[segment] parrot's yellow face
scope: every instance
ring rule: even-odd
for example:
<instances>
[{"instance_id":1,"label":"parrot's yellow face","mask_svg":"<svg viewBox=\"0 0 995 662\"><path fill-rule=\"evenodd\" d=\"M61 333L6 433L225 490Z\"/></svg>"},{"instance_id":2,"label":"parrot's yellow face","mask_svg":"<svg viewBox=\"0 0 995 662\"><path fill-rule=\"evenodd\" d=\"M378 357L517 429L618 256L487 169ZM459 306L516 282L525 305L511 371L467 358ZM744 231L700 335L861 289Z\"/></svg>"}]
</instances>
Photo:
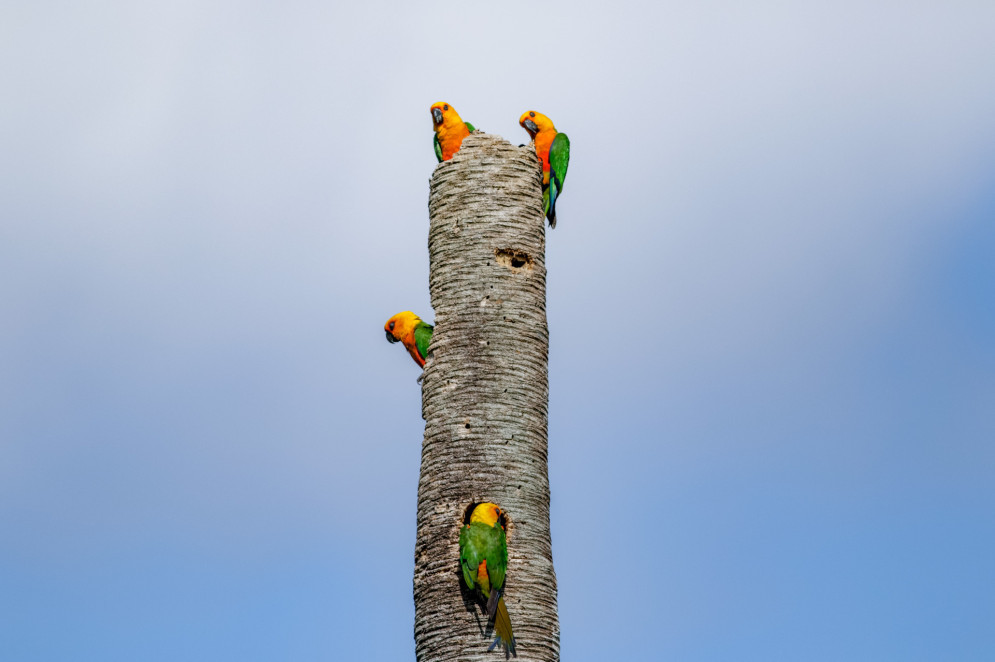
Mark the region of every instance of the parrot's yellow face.
<instances>
[{"instance_id":1,"label":"parrot's yellow face","mask_svg":"<svg viewBox=\"0 0 995 662\"><path fill-rule=\"evenodd\" d=\"M460 125L463 123L457 112L446 102L437 102L431 106L430 110L432 115L434 128L437 132L444 127L449 128Z\"/></svg>"},{"instance_id":2,"label":"parrot's yellow face","mask_svg":"<svg viewBox=\"0 0 995 662\"><path fill-rule=\"evenodd\" d=\"M395 343L406 337L413 332L414 328L421 320L417 315L410 311L405 311L392 316L384 326L388 342Z\"/></svg>"},{"instance_id":3,"label":"parrot's yellow face","mask_svg":"<svg viewBox=\"0 0 995 662\"><path fill-rule=\"evenodd\" d=\"M480 522L492 527L496 524L502 515L502 511L496 504L490 503L481 503L474 508L470 519L471 523Z\"/></svg>"},{"instance_id":4,"label":"parrot's yellow face","mask_svg":"<svg viewBox=\"0 0 995 662\"><path fill-rule=\"evenodd\" d=\"M549 118L542 114L532 110L524 112L520 118L520 124L530 135L534 139L539 132L548 129L555 131L553 123Z\"/></svg>"}]
</instances>

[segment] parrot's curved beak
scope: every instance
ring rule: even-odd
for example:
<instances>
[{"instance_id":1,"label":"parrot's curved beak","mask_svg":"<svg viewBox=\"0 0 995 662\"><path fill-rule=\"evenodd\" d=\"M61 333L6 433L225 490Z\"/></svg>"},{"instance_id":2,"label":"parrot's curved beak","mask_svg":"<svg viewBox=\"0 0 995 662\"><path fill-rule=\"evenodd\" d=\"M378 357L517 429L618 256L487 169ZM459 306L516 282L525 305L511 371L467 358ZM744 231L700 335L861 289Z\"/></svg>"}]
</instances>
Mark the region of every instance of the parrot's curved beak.
<instances>
[{"instance_id":1,"label":"parrot's curved beak","mask_svg":"<svg viewBox=\"0 0 995 662\"><path fill-rule=\"evenodd\" d=\"M538 133L539 129L537 125L530 119L526 119L523 124L524 128L534 137Z\"/></svg>"},{"instance_id":2,"label":"parrot's curved beak","mask_svg":"<svg viewBox=\"0 0 995 662\"><path fill-rule=\"evenodd\" d=\"M398 339L394 337L390 331L385 331L386 337L388 342L392 344L398 342Z\"/></svg>"},{"instance_id":3,"label":"parrot's curved beak","mask_svg":"<svg viewBox=\"0 0 995 662\"><path fill-rule=\"evenodd\" d=\"M432 111L433 120L436 126L442 125L443 121L443 115L442 111L438 108L432 108L431 113Z\"/></svg>"}]
</instances>

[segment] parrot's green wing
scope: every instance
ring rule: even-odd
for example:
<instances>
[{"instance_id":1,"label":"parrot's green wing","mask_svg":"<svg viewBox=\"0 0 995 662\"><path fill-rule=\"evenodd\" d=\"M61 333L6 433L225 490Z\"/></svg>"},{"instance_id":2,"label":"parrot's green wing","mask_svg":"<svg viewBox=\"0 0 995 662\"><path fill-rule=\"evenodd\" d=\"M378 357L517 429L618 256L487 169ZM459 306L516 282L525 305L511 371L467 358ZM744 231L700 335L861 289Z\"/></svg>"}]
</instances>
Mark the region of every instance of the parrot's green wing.
<instances>
[{"instance_id":1,"label":"parrot's green wing","mask_svg":"<svg viewBox=\"0 0 995 662\"><path fill-rule=\"evenodd\" d=\"M478 564L471 567L471 560L469 556L470 551L468 547L469 533L469 526L463 526L460 531L459 545L460 549L460 564L465 582L468 588L472 591L476 586L476 577Z\"/></svg>"},{"instance_id":2,"label":"parrot's green wing","mask_svg":"<svg viewBox=\"0 0 995 662\"><path fill-rule=\"evenodd\" d=\"M488 567L491 584L497 591L503 592L508 561L507 550L506 535L504 530L498 526L491 528L492 547L488 559Z\"/></svg>"},{"instance_id":3,"label":"parrot's green wing","mask_svg":"<svg viewBox=\"0 0 995 662\"><path fill-rule=\"evenodd\" d=\"M562 190L568 167L570 152L570 142L568 136L563 133L557 133L549 149L550 173L551 185L555 179L558 192Z\"/></svg>"},{"instance_id":4,"label":"parrot's green wing","mask_svg":"<svg viewBox=\"0 0 995 662\"><path fill-rule=\"evenodd\" d=\"M486 532L482 535L487 563L488 576L491 590L487 600L486 610L489 617L494 618L504 586L507 566L507 548L505 531L499 526L487 527Z\"/></svg>"},{"instance_id":5,"label":"parrot's green wing","mask_svg":"<svg viewBox=\"0 0 995 662\"><path fill-rule=\"evenodd\" d=\"M556 221L555 208L556 199L562 191L568 167L570 150L570 141L565 133L557 133L549 149L550 180L548 188L544 196L544 206L551 228L555 228Z\"/></svg>"},{"instance_id":6,"label":"parrot's green wing","mask_svg":"<svg viewBox=\"0 0 995 662\"><path fill-rule=\"evenodd\" d=\"M470 123L468 122L464 122L465 125L468 131L472 133L472 132L476 131L475 127Z\"/></svg>"},{"instance_id":7,"label":"parrot's green wing","mask_svg":"<svg viewBox=\"0 0 995 662\"><path fill-rule=\"evenodd\" d=\"M414 338L419 353L422 359L426 359L434 328L433 326L423 322L419 322L414 329Z\"/></svg>"},{"instance_id":8,"label":"parrot's green wing","mask_svg":"<svg viewBox=\"0 0 995 662\"><path fill-rule=\"evenodd\" d=\"M489 586L485 587L478 583L478 569L481 561L485 559L482 547L478 544L479 533L477 523L462 527L460 537L460 561L464 579L469 589L479 589L487 595L489 594Z\"/></svg>"}]
</instances>

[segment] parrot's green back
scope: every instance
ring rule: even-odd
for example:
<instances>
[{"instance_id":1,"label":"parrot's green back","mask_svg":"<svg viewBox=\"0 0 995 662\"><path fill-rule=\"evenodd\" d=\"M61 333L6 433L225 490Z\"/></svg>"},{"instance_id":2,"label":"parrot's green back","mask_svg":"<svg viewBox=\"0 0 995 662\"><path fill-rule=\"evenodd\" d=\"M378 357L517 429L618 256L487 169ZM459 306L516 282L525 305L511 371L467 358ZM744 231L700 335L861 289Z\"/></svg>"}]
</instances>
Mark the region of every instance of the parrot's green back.
<instances>
[{"instance_id":1,"label":"parrot's green back","mask_svg":"<svg viewBox=\"0 0 995 662\"><path fill-rule=\"evenodd\" d=\"M495 637L488 650L492 650L499 644L504 645L506 660L509 653L517 658L515 638L506 605L502 596L508 560L506 535L504 530L497 522L492 526L485 523L472 521L469 525L463 527L460 532L460 562L464 581L469 589L479 591L486 600L485 611L489 619L493 619L493 625ZM481 562L485 562L486 575L480 572Z\"/></svg>"},{"instance_id":2,"label":"parrot's green back","mask_svg":"<svg viewBox=\"0 0 995 662\"><path fill-rule=\"evenodd\" d=\"M419 322L415 327L413 334L418 351L422 359L426 359L434 328L433 326L423 322Z\"/></svg>"},{"instance_id":3,"label":"parrot's green back","mask_svg":"<svg viewBox=\"0 0 995 662\"><path fill-rule=\"evenodd\" d=\"M465 582L470 589L478 589L488 599L492 589L499 591L503 590L507 565L507 548L505 531L499 526L489 526L481 522L475 522L462 528L460 535L460 560ZM486 561L487 579L478 576L478 571L481 561Z\"/></svg>"}]
</instances>

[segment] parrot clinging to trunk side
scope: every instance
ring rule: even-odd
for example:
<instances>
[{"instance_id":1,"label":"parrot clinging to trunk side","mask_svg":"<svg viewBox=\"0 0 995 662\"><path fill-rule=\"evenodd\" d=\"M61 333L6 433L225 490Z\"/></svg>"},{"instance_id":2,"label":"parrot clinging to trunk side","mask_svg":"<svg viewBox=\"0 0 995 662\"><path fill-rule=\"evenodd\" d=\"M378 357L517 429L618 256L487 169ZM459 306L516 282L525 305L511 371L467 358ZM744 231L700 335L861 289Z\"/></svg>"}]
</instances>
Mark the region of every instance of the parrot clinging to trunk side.
<instances>
[{"instance_id":1,"label":"parrot clinging to trunk side","mask_svg":"<svg viewBox=\"0 0 995 662\"><path fill-rule=\"evenodd\" d=\"M387 340L392 343L402 342L414 360L419 366L424 367L434 327L424 322L411 311L404 311L393 316L385 323L385 329Z\"/></svg>"},{"instance_id":2,"label":"parrot clinging to trunk side","mask_svg":"<svg viewBox=\"0 0 995 662\"><path fill-rule=\"evenodd\" d=\"M462 574L468 588L477 591L485 599L487 619L493 619L493 631L496 637L488 650L492 650L500 643L504 646L506 659L509 653L517 658L511 623L503 597L506 570L508 561L506 535L502 522L504 512L495 503L481 503L476 506L470 515L470 523L461 528L459 540Z\"/></svg>"},{"instance_id":3,"label":"parrot clinging to trunk side","mask_svg":"<svg viewBox=\"0 0 995 662\"><path fill-rule=\"evenodd\" d=\"M431 111L435 133L434 138L434 149L439 162L451 159L460 148L464 138L476 129L472 124L464 122L452 106L445 102L437 102L431 106Z\"/></svg>"},{"instance_id":4,"label":"parrot clinging to trunk side","mask_svg":"<svg viewBox=\"0 0 995 662\"><path fill-rule=\"evenodd\" d=\"M550 119L546 116L535 111L526 111L520 118L520 124L529 134L534 141L536 152L542 165L543 173L543 195L544 211L549 221L549 226L555 229L556 222L555 203L562 191L569 161L570 142L566 134L558 132Z\"/></svg>"}]
</instances>

